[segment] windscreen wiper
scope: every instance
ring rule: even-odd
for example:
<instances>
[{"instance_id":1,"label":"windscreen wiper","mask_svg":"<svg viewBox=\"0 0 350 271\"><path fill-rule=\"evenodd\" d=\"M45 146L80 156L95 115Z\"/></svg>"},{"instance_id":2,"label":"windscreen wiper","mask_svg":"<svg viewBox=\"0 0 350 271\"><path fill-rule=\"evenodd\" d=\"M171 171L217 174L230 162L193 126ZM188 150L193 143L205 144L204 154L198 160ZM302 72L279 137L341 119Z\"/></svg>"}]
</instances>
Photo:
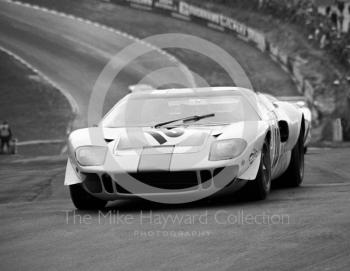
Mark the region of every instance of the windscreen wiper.
<instances>
[{"instance_id":1,"label":"windscreen wiper","mask_svg":"<svg viewBox=\"0 0 350 271\"><path fill-rule=\"evenodd\" d=\"M210 114L202 115L196 115L184 118L182 118L165 122L160 123L155 125L154 128L159 128L166 125L177 122L182 121L184 123L188 122L192 122L192 121L196 122L203 119L213 117L216 115L213 113Z\"/></svg>"}]
</instances>

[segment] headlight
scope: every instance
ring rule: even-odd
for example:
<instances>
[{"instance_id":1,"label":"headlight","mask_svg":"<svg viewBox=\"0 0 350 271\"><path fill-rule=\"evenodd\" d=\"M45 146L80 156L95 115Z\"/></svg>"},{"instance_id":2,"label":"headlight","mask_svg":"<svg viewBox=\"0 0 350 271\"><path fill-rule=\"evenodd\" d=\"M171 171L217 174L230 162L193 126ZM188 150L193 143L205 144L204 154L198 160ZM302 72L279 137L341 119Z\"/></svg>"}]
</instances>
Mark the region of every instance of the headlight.
<instances>
[{"instance_id":1,"label":"headlight","mask_svg":"<svg viewBox=\"0 0 350 271\"><path fill-rule=\"evenodd\" d=\"M97 146L82 146L84 147L79 147L75 152L76 158L79 164L83 166L96 166L104 164L105 159L107 151L107 147Z\"/></svg>"},{"instance_id":2,"label":"headlight","mask_svg":"<svg viewBox=\"0 0 350 271\"><path fill-rule=\"evenodd\" d=\"M247 145L246 141L242 139L229 139L227 140L221 140L213 142L211 147L209 159L211 161L227 160L232 159L239 156L241 154L242 154L245 149Z\"/></svg>"},{"instance_id":3,"label":"headlight","mask_svg":"<svg viewBox=\"0 0 350 271\"><path fill-rule=\"evenodd\" d=\"M303 101L300 101L296 102L296 105L300 108L308 107L307 106L307 104Z\"/></svg>"}]
</instances>

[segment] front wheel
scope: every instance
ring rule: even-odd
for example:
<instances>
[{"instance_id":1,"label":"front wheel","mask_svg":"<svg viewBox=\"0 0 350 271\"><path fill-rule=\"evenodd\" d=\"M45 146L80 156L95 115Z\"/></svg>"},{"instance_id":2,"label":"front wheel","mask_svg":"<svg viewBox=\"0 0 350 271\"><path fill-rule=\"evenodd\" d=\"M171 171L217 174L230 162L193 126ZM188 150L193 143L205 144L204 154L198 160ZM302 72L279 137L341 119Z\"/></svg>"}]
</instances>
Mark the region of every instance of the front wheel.
<instances>
[{"instance_id":1,"label":"front wheel","mask_svg":"<svg viewBox=\"0 0 350 271\"><path fill-rule=\"evenodd\" d=\"M291 160L287 170L286 171L280 178L283 182L285 186L290 187L296 187L300 186L303 180L304 176L304 154L305 152L303 138L303 129L301 129L299 137L297 142L291 152Z\"/></svg>"},{"instance_id":2,"label":"front wheel","mask_svg":"<svg viewBox=\"0 0 350 271\"><path fill-rule=\"evenodd\" d=\"M101 209L105 207L107 203L108 202L94 197L87 192L82 186L82 184L69 185L70 195L73 203L77 209L84 210L92 210L97 209L95 210Z\"/></svg>"},{"instance_id":3,"label":"front wheel","mask_svg":"<svg viewBox=\"0 0 350 271\"><path fill-rule=\"evenodd\" d=\"M269 144L268 142L264 142L261 153L261 159L259 168L256 179L249 182L248 181L247 188L247 196L253 200L265 200L270 191L271 187L271 164Z\"/></svg>"}]
</instances>

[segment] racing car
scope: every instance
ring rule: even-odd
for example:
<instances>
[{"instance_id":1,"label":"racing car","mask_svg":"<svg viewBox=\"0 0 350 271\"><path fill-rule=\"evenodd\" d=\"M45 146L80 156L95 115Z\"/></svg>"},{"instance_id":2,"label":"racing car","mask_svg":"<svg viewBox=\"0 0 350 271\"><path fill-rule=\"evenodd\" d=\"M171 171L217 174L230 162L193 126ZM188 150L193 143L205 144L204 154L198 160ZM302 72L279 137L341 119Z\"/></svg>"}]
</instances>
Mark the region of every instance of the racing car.
<instances>
[{"instance_id":1,"label":"racing car","mask_svg":"<svg viewBox=\"0 0 350 271\"><path fill-rule=\"evenodd\" d=\"M304 147L306 131L306 121L302 111L291 103L278 100L272 101L263 94L247 89L235 87L212 87L208 88L193 88L135 91L125 96L109 111L97 126L73 131L68 138L68 158L65 177L65 183L69 188L72 201L77 209L93 209L103 208L111 200L141 198L166 203L182 203L196 200L226 192L232 193L243 188L253 200L264 200L269 194L272 180L278 180L291 187L301 186L304 175Z\"/></svg>"}]
</instances>

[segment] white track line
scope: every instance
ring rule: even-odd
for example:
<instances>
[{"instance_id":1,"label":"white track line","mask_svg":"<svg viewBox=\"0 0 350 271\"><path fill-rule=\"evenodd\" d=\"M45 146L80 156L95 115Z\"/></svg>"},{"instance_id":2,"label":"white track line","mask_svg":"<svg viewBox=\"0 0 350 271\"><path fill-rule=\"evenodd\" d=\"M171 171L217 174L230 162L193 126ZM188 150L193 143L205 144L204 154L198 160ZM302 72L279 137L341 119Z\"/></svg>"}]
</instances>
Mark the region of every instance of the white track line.
<instances>
[{"instance_id":1,"label":"white track line","mask_svg":"<svg viewBox=\"0 0 350 271\"><path fill-rule=\"evenodd\" d=\"M311 187L309 188L316 187L333 187L350 186L350 183L327 183L325 184L302 184L301 187Z\"/></svg>"},{"instance_id":2,"label":"white track line","mask_svg":"<svg viewBox=\"0 0 350 271\"><path fill-rule=\"evenodd\" d=\"M23 141L19 142L15 145L20 146L36 145L39 144L56 144L65 143L66 141L67 140L57 139L55 140L39 140Z\"/></svg>"}]
</instances>

